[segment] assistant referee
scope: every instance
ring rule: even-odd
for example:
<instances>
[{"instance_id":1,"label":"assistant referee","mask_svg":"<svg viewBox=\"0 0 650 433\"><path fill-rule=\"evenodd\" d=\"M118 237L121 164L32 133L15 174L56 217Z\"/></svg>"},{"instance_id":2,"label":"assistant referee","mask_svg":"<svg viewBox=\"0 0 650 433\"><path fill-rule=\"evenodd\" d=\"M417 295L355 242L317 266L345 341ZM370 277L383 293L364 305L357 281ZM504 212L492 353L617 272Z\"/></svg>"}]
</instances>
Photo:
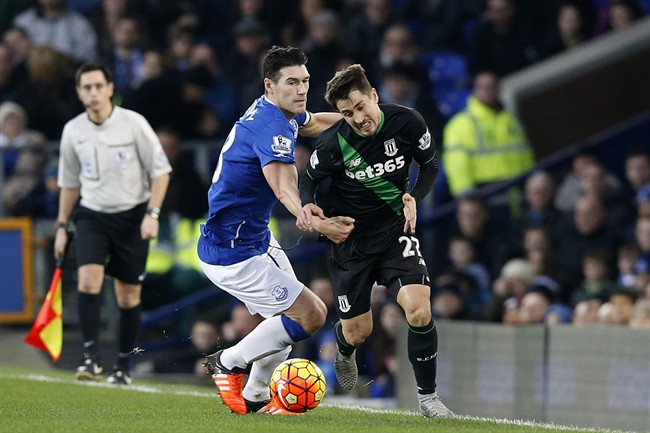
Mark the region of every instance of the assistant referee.
<instances>
[{"instance_id":1,"label":"assistant referee","mask_svg":"<svg viewBox=\"0 0 650 433\"><path fill-rule=\"evenodd\" d=\"M144 117L138 113L112 105L114 85L110 72L100 64L84 63L76 72L76 92L86 111L65 124L61 140L58 183L61 189L54 252L56 260L63 256L71 218L76 226L75 251L78 270L78 311L84 346L83 357L74 376L80 380L96 380L103 372L102 362L98 354L98 338L100 322L101 296L105 273L114 277L114 287L120 312L117 361L107 380L111 383L129 385L131 381L129 370L130 355L134 350L140 323L141 309L141 283L144 277L149 241L158 235L159 227L158 219L170 178L171 167L156 135Z\"/></svg>"}]
</instances>

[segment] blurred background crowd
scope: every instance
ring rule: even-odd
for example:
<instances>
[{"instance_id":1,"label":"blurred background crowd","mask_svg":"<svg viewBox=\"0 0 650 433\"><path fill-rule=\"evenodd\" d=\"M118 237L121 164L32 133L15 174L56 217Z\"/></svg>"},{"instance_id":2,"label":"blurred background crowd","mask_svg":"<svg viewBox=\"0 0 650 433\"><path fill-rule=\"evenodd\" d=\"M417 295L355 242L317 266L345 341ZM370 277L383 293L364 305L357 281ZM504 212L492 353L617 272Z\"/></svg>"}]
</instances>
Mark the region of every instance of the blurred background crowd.
<instances>
[{"instance_id":1,"label":"blurred background crowd","mask_svg":"<svg viewBox=\"0 0 650 433\"><path fill-rule=\"evenodd\" d=\"M500 104L499 79L606 34L630 27L650 12L650 0L3 0L0 4L0 138L3 215L55 220L58 203L56 150L64 123L84 110L74 93L74 69L83 61L98 61L110 67L115 81L115 103L143 114L155 129L174 169L161 220L161 237L152 245L143 293L143 308L154 313L173 303L206 295L181 314L148 327L151 339L163 329L180 337L168 356L160 357L141 368L162 373L204 373L197 362L217 346L235 343L261 320L223 294L213 298L204 294L209 285L197 263L195 248L200 223L207 210L206 193L220 146L235 120L264 91L259 64L268 47L277 44L299 46L308 54L311 87L307 108L312 111L332 111L322 97L328 79L339 69L353 63L363 64L382 101L414 107L423 115L441 151L442 174L433 196L419 206L422 215L445 203L454 203L454 212L422 238L432 278L432 301L434 317L519 324L616 325L650 329L650 142L640 143L624 155L624 171L613 173L596 151L580 151L562 170L539 171L523 125ZM296 264L298 276L327 302L332 316L323 330L295 349L294 353L318 360L327 376L333 374L335 343L330 329L335 313L329 281L314 239L300 238L290 214L279 205L271 226L283 245L314 258ZM394 396L395 338L403 321L402 312L382 286L373 289L374 335L359 354L361 373L373 380L366 391L373 397ZM476 189L524 174L528 175L523 183L486 199ZM295 152L298 171L304 169L315 142L302 139ZM485 164L485 155L470 150L485 143L494 146L498 164Z\"/></svg>"}]
</instances>

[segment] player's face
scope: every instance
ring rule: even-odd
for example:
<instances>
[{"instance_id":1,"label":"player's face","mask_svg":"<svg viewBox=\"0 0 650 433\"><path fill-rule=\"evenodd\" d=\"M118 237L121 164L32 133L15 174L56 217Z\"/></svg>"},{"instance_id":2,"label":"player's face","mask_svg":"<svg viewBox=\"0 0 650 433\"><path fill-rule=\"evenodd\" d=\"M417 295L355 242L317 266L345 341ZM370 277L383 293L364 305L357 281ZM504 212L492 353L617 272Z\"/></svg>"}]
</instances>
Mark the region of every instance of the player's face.
<instances>
[{"instance_id":1,"label":"player's face","mask_svg":"<svg viewBox=\"0 0 650 433\"><path fill-rule=\"evenodd\" d=\"M267 78L264 80L266 95L277 107L281 109L288 118L292 118L294 115L306 112L307 94L309 87L309 80L310 76L305 65L299 66L291 66L280 69L281 76L276 83Z\"/></svg>"},{"instance_id":2,"label":"player's face","mask_svg":"<svg viewBox=\"0 0 650 433\"><path fill-rule=\"evenodd\" d=\"M345 120L355 131L364 136L368 137L373 136L376 132L381 120L381 111L378 105L379 98L374 87L369 94L365 94L358 90L354 90L350 92L347 99L336 101L337 108Z\"/></svg>"},{"instance_id":3,"label":"player's face","mask_svg":"<svg viewBox=\"0 0 650 433\"><path fill-rule=\"evenodd\" d=\"M110 108L114 88L113 83L108 83L103 73L98 70L83 73L80 78L79 84L76 89L79 98L87 110L98 113Z\"/></svg>"}]
</instances>

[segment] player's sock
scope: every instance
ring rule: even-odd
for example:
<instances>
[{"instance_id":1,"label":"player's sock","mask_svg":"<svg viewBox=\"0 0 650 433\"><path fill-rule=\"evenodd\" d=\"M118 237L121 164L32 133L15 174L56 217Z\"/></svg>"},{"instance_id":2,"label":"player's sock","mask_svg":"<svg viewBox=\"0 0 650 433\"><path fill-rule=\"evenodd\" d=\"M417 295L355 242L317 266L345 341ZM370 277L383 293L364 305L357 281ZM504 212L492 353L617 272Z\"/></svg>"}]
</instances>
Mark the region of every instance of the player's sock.
<instances>
[{"instance_id":1,"label":"player's sock","mask_svg":"<svg viewBox=\"0 0 650 433\"><path fill-rule=\"evenodd\" d=\"M343 355L347 357L351 356L355 352L356 347L349 344L345 339L343 333L342 326L339 319L334 325L335 336L339 352Z\"/></svg>"},{"instance_id":2,"label":"player's sock","mask_svg":"<svg viewBox=\"0 0 650 433\"><path fill-rule=\"evenodd\" d=\"M436 388L436 379L437 357L438 340L437 331L433 319L428 325L421 327L416 327L409 325L408 334L408 355L414 371L419 394L429 394L435 392Z\"/></svg>"},{"instance_id":3,"label":"player's sock","mask_svg":"<svg viewBox=\"0 0 650 433\"><path fill-rule=\"evenodd\" d=\"M247 382L242 394L243 398L251 402L260 402L269 400L270 396L269 391L269 381L274 370L279 364L286 360L291 350L290 346L281 351L258 360L254 362Z\"/></svg>"},{"instance_id":4,"label":"player's sock","mask_svg":"<svg viewBox=\"0 0 650 433\"><path fill-rule=\"evenodd\" d=\"M141 310L141 304L131 308L120 308L119 342L117 365L119 369L129 371L129 362L130 356L133 351L140 328Z\"/></svg>"},{"instance_id":5,"label":"player's sock","mask_svg":"<svg viewBox=\"0 0 650 433\"><path fill-rule=\"evenodd\" d=\"M272 317L263 321L251 332L236 345L223 351L220 360L223 366L229 369L235 367L244 368L249 364L257 360L280 351L309 336L304 330L300 324L285 316L281 315Z\"/></svg>"},{"instance_id":6,"label":"player's sock","mask_svg":"<svg viewBox=\"0 0 650 433\"><path fill-rule=\"evenodd\" d=\"M97 345L99 331L101 304L101 298L100 294L91 294L78 292L78 312L83 341L84 341L84 352L94 358L97 354Z\"/></svg>"}]
</instances>

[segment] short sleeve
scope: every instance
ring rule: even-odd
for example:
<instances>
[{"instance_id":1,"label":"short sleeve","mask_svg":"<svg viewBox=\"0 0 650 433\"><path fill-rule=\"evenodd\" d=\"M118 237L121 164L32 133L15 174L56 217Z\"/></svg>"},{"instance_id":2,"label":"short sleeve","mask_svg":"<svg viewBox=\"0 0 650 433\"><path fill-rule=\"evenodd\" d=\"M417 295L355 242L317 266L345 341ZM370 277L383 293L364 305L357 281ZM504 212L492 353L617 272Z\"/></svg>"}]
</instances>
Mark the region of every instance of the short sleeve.
<instances>
[{"instance_id":1,"label":"short sleeve","mask_svg":"<svg viewBox=\"0 0 650 433\"><path fill-rule=\"evenodd\" d=\"M75 152L73 144L73 136L71 124L69 122L64 128L60 143L60 154L58 176L57 182L59 187L64 188L79 188L81 185L80 178L81 166L78 158Z\"/></svg>"},{"instance_id":2,"label":"short sleeve","mask_svg":"<svg viewBox=\"0 0 650 433\"><path fill-rule=\"evenodd\" d=\"M294 164L294 157L295 143L294 132L289 123L285 125L277 125L281 122L274 122L252 139L253 149L259 159L261 168L267 165L271 162L276 161L290 164Z\"/></svg>"},{"instance_id":3,"label":"short sleeve","mask_svg":"<svg viewBox=\"0 0 650 433\"><path fill-rule=\"evenodd\" d=\"M432 161L436 156L436 144L422 116L417 111L413 110L413 117L410 128L412 134L411 139L413 156L418 164L426 164Z\"/></svg>"}]
</instances>

